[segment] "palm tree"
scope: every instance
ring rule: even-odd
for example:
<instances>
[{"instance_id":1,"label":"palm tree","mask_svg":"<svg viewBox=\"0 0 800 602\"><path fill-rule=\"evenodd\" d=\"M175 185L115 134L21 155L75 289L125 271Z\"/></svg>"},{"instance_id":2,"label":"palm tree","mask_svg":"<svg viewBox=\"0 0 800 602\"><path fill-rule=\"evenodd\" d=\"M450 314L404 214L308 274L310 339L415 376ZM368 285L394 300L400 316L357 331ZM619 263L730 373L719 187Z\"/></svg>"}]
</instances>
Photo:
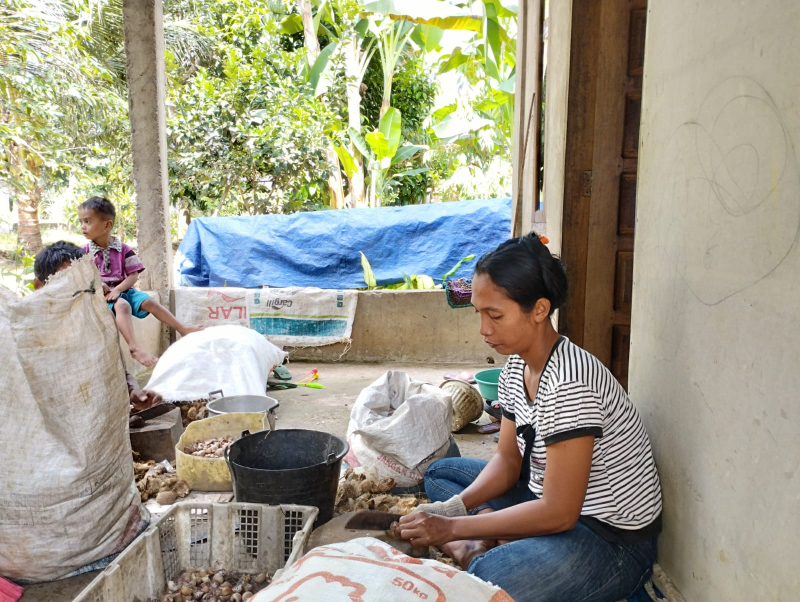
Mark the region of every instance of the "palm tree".
<instances>
[{"instance_id":1,"label":"palm tree","mask_svg":"<svg viewBox=\"0 0 800 602\"><path fill-rule=\"evenodd\" d=\"M85 160L100 148L114 154L117 161L130 163L122 0L7 0L0 10L0 46L16 50L0 57L0 165L15 193L19 211L19 241L28 253L36 253L42 245L39 223L39 208L48 179L84 168ZM210 47L185 21L168 17L165 21L165 40L182 69L189 69L203 60Z\"/></svg>"}]
</instances>

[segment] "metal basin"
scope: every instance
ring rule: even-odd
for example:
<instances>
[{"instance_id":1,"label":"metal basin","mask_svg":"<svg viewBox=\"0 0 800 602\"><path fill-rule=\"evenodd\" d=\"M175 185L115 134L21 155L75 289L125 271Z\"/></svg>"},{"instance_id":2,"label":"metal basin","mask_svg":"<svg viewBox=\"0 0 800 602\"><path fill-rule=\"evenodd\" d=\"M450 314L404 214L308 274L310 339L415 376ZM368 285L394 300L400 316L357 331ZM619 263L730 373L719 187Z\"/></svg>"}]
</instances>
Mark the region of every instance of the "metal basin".
<instances>
[{"instance_id":1,"label":"metal basin","mask_svg":"<svg viewBox=\"0 0 800 602\"><path fill-rule=\"evenodd\" d=\"M239 396L230 396L213 399L207 403L207 409L210 416L220 415L230 413L266 413L268 417L268 421L271 429L275 429L275 409L279 406L279 402L272 398L266 396L250 395L241 395Z\"/></svg>"}]
</instances>

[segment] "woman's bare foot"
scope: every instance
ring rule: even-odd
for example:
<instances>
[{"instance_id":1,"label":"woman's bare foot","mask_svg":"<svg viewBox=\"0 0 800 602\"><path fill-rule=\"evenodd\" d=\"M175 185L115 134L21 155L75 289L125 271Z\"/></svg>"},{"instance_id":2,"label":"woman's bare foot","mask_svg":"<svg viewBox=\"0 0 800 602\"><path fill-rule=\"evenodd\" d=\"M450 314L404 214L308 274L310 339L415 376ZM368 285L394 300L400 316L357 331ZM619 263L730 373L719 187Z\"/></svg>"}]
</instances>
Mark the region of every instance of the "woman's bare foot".
<instances>
[{"instance_id":1,"label":"woman's bare foot","mask_svg":"<svg viewBox=\"0 0 800 602\"><path fill-rule=\"evenodd\" d=\"M148 353L143 349L139 347L129 347L130 353L132 358L139 363L146 367L152 367L156 365L158 359L152 355Z\"/></svg>"},{"instance_id":2,"label":"woman's bare foot","mask_svg":"<svg viewBox=\"0 0 800 602\"><path fill-rule=\"evenodd\" d=\"M191 333L196 332L203 331L206 327L204 326L192 326L188 327L185 327L177 329L181 336L185 336Z\"/></svg>"},{"instance_id":3,"label":"woman's bare foot","mask_svg":"<svg viewBox=\"0 0 800 602\"><path fill-rule=\"evenodd\" d=\"M469 565L474 558L483 554L497 545L497 542L493 540L461 540L447 543L440 546L441 551L452 558L455 562L466 571Z\"/></svg>"}]
</instances>

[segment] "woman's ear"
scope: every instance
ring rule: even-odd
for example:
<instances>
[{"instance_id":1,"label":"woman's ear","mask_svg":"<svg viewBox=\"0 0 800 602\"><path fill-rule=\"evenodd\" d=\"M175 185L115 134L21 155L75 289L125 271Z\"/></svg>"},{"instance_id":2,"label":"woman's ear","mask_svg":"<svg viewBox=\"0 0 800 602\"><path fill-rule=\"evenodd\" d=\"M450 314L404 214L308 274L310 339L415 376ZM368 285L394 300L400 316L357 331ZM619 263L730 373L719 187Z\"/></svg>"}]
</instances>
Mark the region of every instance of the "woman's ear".
<instances>
[{"instance_id":1,"label":"woman's ear","mask_svg":"<svg viewBox=\"0 0 800 602\"><path fill-rule=\"evenodd\" d=\"M550 301L545 298L539 298L536 303L533 310L534 319L536 323L541 323L547 319L548 319L550 313L551 305Z\"/></svg>"}]
</instances>

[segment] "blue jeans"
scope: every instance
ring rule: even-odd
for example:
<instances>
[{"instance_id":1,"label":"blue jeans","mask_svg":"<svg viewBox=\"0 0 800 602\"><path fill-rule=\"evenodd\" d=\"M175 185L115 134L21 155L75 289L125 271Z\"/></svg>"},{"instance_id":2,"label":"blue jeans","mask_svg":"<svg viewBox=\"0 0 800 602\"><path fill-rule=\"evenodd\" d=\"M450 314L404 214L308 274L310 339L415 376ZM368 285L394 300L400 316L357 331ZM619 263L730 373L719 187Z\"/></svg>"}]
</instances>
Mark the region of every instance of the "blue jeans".
<instances>
[{"instance_id":1,"label":"blue jeans","mask_svg":"<svg viewBox=\"0 0 800 602\"><path fill-rule=\"evenodd\" d=\"M649 578L656 555L657 538L636 545L624 546L608 542L579 521L573 529L558 534L526 538L496 547L473 559L468 568L469 573L503 588L517 602L614 602L627 598L637 591ZM476 479L488 462L467 458L446 458L431 464L425 475L425 487L430 501L443 501L461 492ZM506 494L488 503L489 507L499 510L537 498L525 484L520 484Z\"/></svg>"}]
</instances>

